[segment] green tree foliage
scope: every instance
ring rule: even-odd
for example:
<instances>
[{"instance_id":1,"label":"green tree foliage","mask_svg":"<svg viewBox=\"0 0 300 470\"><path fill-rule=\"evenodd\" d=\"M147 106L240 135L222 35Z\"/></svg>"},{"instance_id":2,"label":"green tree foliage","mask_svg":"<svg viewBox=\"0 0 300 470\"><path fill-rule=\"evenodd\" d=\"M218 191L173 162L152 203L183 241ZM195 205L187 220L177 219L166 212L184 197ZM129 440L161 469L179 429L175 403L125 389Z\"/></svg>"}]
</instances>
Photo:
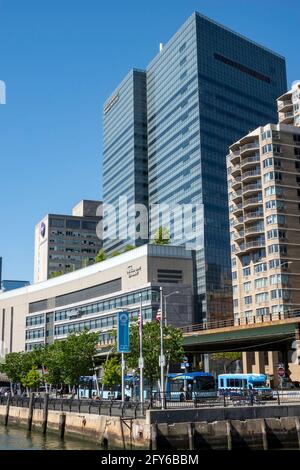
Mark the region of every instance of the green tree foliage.
<instances>
[{"instance_id":1,"label":"green tree foliage","mask_svg":"<svg viewBox=\"0 0 300 470\"><path fill-rule=\"evenodd\" d=\"M95 258L95 263L101 262L107 259L107 256L105 252L102 247L102 249L100 249Z\"/></svg>"},{"instance_id":2,"label":"green tree foliage","mask_svg":"<svg viewBox=\"0 0 300 470\"><path fill-rule=\"evenodd\" d=\"M135 246L131 244L126 244L128 245L125 245L123 252L132 251L130 250L135 249Z\"/></svg>"},{"instance_id":3,"label":"green tree foliage","mask_svg":"<svg viewBox=\"0 0 300 470\"><path fill-rule=\"evenodd\" d=\"M26 353L20 352L10 353L6 355L4 363L0 364L0 372L5 373L8 377L13 383L20 383L23 376L30 370L31 366L27 366L28 362L25 358L26 358Z\"/></svg>"},{"instance_id":4,"label":"green tree foliage","mask_svg":"<svg viewBox=\"0 0 300 470\"><path fill-rule=\"evenodd\" d=\"M64 274L64 272L62 271L55 271L54 273L53 271L49 277L50 278L55 278L60 276Z\"/></svg>"},{"instance_id":5,"label":"green tree foliage","mask_svg":"<svg viewBox=\"0 0 300 470\"><path fill-rule=\"evenodd\" d=\"M211 354L211 358L212 360L222 364L225 373L226 373L229 367L236 361L241 359L241 353L239 352L218 352L220 353L215 353Z\"/></svg>"},{"instance_id":6,"label":"green tree foliage","mask_svg":"<svg viewBox=\"0 0 300 470\"><path fill-rule=\"evenodd\" d=\"M102 380L103 385L107 386L110 390L114 385L117 385L121 383L121 369L120 360L118 356L113 356L105 362L103 366L104 372L104 374Z\"/></svg>"},{"instance_id":7,"label":"green tree foliage","mask_svg":"<svg viewBox=\"0 0 300 470\"><path fill-rule=\"evenodd\" d=\"M160 226L156 232L154 236L154 241L153 239L154 244L159 245L166 245L170 243L170 233L168 229L164 227Z\"/></svg>"},{"instance_id":8,"label":"green tree foliage","mask_svg":"<svg viewBox=\"0 0 300 470\"><path fill-rule=\"evenodd\" d=\"M70 334L65 341L58 342L59 346L57 346L60 351L58 351L58 359L60 360L63 382L71 386L78 386L80 376L89 375L93 369L93 358L96 352L96 345L99 341L99 337L98 333L90 333L86 330L78 334L74 333Z\"/></svg>"},{"instance_id":9,"label":"green tree foliage","mask_svg":"<svg viewBox=\"0 0 300 470\"><path fill-rule=\"evenodd\" d=\"M50 345L36 349L30 352L11 353L6 355L4 363L0 365L0 371L5 373L13 383L19 383L23 384L34 377L32 370L42 369L42 374L39 379L51 385L67 384L71 386L78 385L80 376L89 375L93 369L93 360L96 350L96 345L99 341L99 337L97 333L89 333L87 330L82 332L69 335L67 339L62 341L57 341Z\"/></svg>"},{"instance_id":10,"label":"green tree foliage","mask_svg":"<svg viewBox=\"0 0 300 470\"><path fill-rule=\"evenodd\" d=\"M160 378L160 368L159 364L160 346L160 326L159 322L149 322L143 325L143 345L144 367L144 376L148 379L150 386L153 386L156 381ZM167 366L181 362L184 355L182 334L181 330L169 325L164 328L164 347ZM130 328L130 348L131 352L125 355L127 367L134 369L138 369L139 351L139 327L133 324Z\"/></svg>"},{"instance_id":11,"label":"green tree foliage","mask_svg":"<svg viewBox=\"0 0 300 470\"><path fill-rule=\"evenodd\" d=\"M37 369L33 367L21 378L21 382L22 386L31 390L33 389L37 389L41 382L42 382L42 378Z\"/></svg>"}]
</instances>

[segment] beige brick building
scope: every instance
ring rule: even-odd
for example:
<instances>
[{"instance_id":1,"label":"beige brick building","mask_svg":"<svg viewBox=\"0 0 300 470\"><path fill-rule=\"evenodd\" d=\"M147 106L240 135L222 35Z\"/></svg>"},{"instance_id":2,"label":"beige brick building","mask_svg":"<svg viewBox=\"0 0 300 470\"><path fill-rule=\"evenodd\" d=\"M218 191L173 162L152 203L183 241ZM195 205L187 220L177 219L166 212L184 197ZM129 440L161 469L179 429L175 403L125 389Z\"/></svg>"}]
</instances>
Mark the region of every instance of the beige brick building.
<instances>
[{"instance_id":1,"label":"beige brick building","mask_svg":"<svg viewBox=\"0 0 300 470\"><path fill-rule=\"evenodd\" d=\"M293 125L299 113L299 103L300 81L293 85L293 90L278 98L279 124L268 124L255 130L232 145L228 157L228 179L233 288L234 319L252 322L255 318L259 320L261 316L275 316L281 313L290 313L300 310L300 127ZM288 104L293 101L294 107Z\"/></svg>"}]
</instances>

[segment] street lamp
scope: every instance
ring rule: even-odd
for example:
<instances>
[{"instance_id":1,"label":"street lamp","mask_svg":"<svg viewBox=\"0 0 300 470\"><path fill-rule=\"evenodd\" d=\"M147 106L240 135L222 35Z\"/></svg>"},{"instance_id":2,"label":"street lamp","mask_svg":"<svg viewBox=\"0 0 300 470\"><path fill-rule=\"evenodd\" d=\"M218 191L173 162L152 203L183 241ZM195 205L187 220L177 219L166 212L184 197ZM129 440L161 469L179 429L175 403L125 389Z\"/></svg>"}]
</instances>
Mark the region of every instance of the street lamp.
<instances>
[{"instance_id":1,"label":"street lamp","mask_svg":"<svg viewBox=\"0 0 300 470\"><path fill-rule=\"evenodd\" d=\"M164 310L165 322L165 326L167 326L167 304L166 299L170 296L175 294L179 294L181 292L177 291L174 291L170 293L163 296L164 298Z\"/></svg>"},{"instance_id":2,"label":"street lamp","mask_svg":"<svg viewBox=\"0 0 300 470\"><path fill-rule=\"evenodd\" d=\"M163 294L162 287L160 287L160 308L161 312L160 329L160 355L159 359L161 375L161 382L161 409L165 409L165 400L164 393L165 389L164 378L164 374L165 358L164 353L163 332Z\"/></svg>"}]
</instances>

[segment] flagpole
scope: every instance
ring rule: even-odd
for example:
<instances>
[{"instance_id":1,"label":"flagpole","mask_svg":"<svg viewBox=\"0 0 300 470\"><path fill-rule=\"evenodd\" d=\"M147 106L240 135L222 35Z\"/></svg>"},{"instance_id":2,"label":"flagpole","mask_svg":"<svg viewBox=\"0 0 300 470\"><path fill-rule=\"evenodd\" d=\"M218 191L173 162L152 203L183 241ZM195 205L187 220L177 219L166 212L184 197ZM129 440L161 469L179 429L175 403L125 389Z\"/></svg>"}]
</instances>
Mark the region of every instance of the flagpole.
<instances>
[{"instance_id":1,"label":"flagpole","mask_svg":"<svg viewBox=\"0 0 300 470\"><path fill-rule=\"evenodd\" d=\"M144 364L143 351L143 326L142 305L142 293L140 293L140 316L139 329L140 349L139 365L140 373L140 402L143 406L144 400L144 396L143 375Z\"/></svg>"},{"instance_id":2,"label":"flagpole","mask_svg":"<svg viewBox=\"0 0 300 470\"><path fill-rule=\"evenodd\" d=\"M164 374L165 358L164 354L163 333L163 325L164 321L163 314L163 296L162 287L160 287L160 308L161 312L160 329L160 360L161 380L161 409L165 409L165 398L164 393L165 391Z\"/></svg>"}]
</instances>

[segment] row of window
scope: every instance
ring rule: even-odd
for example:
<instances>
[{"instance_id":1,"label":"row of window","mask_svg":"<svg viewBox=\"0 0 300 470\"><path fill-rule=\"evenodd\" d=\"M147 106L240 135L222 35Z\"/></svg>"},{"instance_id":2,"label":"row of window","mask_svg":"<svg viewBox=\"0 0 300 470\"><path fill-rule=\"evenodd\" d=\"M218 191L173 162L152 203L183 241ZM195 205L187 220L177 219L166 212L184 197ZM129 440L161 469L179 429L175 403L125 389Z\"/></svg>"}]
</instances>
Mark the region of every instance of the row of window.
<instances>
[{"instance_id":1,"label":"row of window","mask_svg":"<svg viewBox=\"0 0 300 470\"><path fill-rule=\"evenodd\" d=\"M128 294L115 298L95 303L77 307L70 308L65 310L55 312L55 321L65 320L75 316L81 316L93 314L128 306L134 304L138 304L140 301L140 293L142 294L142 302L149 301L155 302L159 303L159 291L148 289L141 292L137 292L132 293Z\"/></svg>"},{"instance_id":2,"label":"row of window","mask_svg":"<svg viewBox=\"0 0 300 470\"><path fill-rule=\"evenodd\" d=\"M254 266L254 273L258 273L267 271L268 269L268 265L269 263L269 269L273 269L282 267L284 269L288 267L288 261L286 262L282 262L279 258L277 259L273 259L268 262L268 264L266 262L260 263ZM251 275L252 270L250 266L246 266L243 270L243 277L247 277ZM232 275L232 279L235 280L237 279L237 272L233 271Z\"/></svg>"},{"instance_id":3,"label":"row of window","mask_svg":"<svg viewBox=\"0 0 300 470\"><path fill-rule=\"evenodd\" d=\"M108 317L94 319L92 320L65 325L59 325L55 326L54 333L55 336L64 335L71 334L69 333L82 331L86 329L91 330L109 327L114 328L117 324L117 315L113 315ZM146 320L152 320L156 312L150 307L148 308L142 309L143 319ZM134 310L129 313L131 321L138 318L139 310Z\"/></svg>"},{"instance_id":4,"label":"row of window","mask_svg":"<svg viewBox=\"0 0 300 470\"><path fill-rule=\"evenodd\" d=\"M273 300L278 299L289 300L291 295L290 291L281 289L275 289L270 292L270 298ZM269 293L267 292L262 292L255 295L255 299L256 303L261 303L269 301ZM245 305L248 305L252 304L254 296L250 295L249 296L245 296L243 300ZM237 308L239 303L238 299L234 299L233 304L235 308Z\"/></svg>"}]
</instances>

